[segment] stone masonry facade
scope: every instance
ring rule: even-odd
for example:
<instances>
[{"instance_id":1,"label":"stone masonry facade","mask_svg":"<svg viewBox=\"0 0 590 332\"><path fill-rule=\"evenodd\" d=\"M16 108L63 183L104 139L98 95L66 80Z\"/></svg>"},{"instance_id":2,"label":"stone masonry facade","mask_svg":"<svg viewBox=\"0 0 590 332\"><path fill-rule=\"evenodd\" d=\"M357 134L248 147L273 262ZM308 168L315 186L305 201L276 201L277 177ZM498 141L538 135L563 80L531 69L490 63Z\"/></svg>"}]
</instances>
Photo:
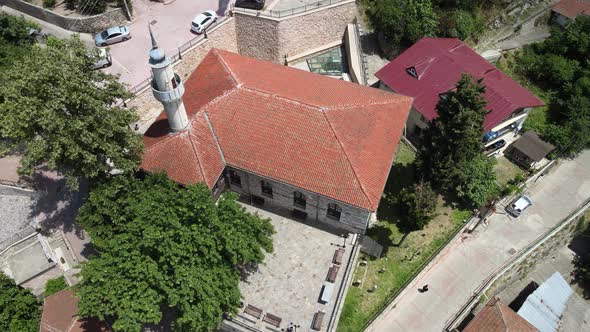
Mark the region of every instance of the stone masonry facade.
<instances>
[{"instance_id":1,"label":"stone masonry facade","mask_svg":"<svg viewBox=\"0 0 590 332\"><path fill-rule=\"evenodd\" d=\"M240 194L242 198L247 200L253 204L265 208L280 209L292 212L297 209L298 215L307 214L306 221L319 223L326 226L336 229L354 233L364 233L369 223L371 212L367 210L357 207L281 182L254 174L246 171L233 168L228 166L225 172L225 180L229 189ZM328 215L328 204L336 204L341 210L339 219L333 217ZM294 198L296 192L302 193L305 200L305 207L295 203ZM262 181L268 183L272 189L272 195L262 192ZM240 185L236 185L236 181L232 181L232 172L240 178Z\"/></svg>"},{"instance_id":2,"label":"stone masonry facade","mask_svg":"<svg viewBox=\"0 0 590 332\"><path fill-rule=\"evenodd\" d=\"M358 15L358 9L355 1L351 0L309 11L301 14L280 18L273 18L235 11L238 50L240 54L277 63L283 63L285 58L293 56L343 39L347 24L352 23Z\"/></svg>"}]
</instances>

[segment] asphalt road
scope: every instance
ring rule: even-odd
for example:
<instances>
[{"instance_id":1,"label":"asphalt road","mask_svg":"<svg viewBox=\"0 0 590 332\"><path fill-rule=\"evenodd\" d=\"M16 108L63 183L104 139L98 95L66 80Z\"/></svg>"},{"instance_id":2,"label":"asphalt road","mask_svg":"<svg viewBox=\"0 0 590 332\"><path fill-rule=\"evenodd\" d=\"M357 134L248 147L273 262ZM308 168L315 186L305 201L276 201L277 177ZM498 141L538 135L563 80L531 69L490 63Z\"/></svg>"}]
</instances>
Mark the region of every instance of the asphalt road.
<instances>
[{"instance_id":1,"label":"asphalt road","mask_svg":"<svg viewBox=\"0 0 590 332\"><path fill-rule=\"evenodd\" d=\"M440 332L449 318L458 311L484 279L490 275L513 255L511 249L519 251L556 224L582 204L590 195L590 151L587 150L575 159L563 161L547 175L543 177L526 191L535 203L517 219L509 217L501 211L490 218L488 224L479 227L470 235L464 235L461 240L454 243L452 249L445 255L436 259L433 267L421 274L375 322L366 331L403 331ZM416 288L425 284L429 284L429 292L419 293Z\"/></svg>"},{"instance_id":2,"label":"asphalt road","mask_svg":"<svg viewBox=\"0 0 590 332\"><path fill-rule=\"evenodd\" d=\"M152 29L159 45L169 54L175 54L180 46L198 36L190 31L190 24L196 15L206 10L213 10L221 17L228 11L233 0L177 0L167 5L157 2L146 0L134 0L134 21L129 25L132 36L130 40L109 46L113 61L113 65L104 71L113 74L119 74L121 82L125 83L132 87L150 77L150 69L148 65L148 53L151 47L151 43L148 31L148 24L152 24Z\"/></svg>"}]
</instances>

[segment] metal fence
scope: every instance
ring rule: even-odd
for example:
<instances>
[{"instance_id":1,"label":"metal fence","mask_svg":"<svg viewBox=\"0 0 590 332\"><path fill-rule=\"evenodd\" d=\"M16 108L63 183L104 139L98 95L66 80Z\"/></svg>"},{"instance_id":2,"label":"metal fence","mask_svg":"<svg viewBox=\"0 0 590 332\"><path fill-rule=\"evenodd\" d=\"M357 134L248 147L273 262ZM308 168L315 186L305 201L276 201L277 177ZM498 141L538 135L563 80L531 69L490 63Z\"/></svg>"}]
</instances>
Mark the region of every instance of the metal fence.
<instances>
[{"instance_id":1,"label":"metal fence","mask_svg":"<svg viewBox=\"0 0 590 332\"><path fill-rule=\"evenodd\" d=\"M391 294L387 297L385 301L379 309L371 315L370 319L366 322L360 330L365 331L396 299L414 280L439 254L452 242L456 239L458 235L464 231L468 224L467 222L464 222L463 226L457 228L449 238L416 270L397 291ZM474 216L472 215L465 220L471 219Z\"/></svg>"},{"instance_id":2,"label":"metal fence","mask_svg":"<svg viewBox=\"0 0 590 332\"><path fill-rule=\"evenodd\" d=\"M258 16L262 16L274 18L281 18L299 14L322 7L346 1L349 0L321 0L312 3L301 6L283 10L273 10L259 11L255 10L236 7L234 9L235 12L239 12L251 14Z\"/></svg>"},{"instance_id":3,"label":"metal fence","mask_svg":"<svg viewBox=\"0 0 590 332\"><path fill-rule=\"evenodd\" d=\"M566 225L575 220L586 210L590 208L590 198L588 198L577 208L567 216L561 220L558 224L552 227L531 242L499 267L486 278L476 289L459 311L449 318L445 324L443 331L453 331L456 326L460 324L469 311L474 308L475 304L479 301L480 297L485 294L486 290L497 280L514 264L530 254L535 248L552 236Z\"/></svg>"}]
</instances>

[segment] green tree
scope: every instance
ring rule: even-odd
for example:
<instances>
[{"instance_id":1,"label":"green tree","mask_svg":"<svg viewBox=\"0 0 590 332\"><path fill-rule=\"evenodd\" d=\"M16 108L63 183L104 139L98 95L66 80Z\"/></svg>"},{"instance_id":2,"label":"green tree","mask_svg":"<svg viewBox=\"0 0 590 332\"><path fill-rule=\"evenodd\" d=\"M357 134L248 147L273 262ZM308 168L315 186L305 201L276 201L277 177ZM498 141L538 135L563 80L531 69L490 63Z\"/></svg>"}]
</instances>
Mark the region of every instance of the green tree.
<instances>
[{"instance_id":1,"label":"green tree","mask_svg":"<svg viewBox=\"0 0 590 332\"><path fill-rule=\"evenodd\" d=\"M235 201L236 194L224 194L216 206L207 187L201 184L181 188L162 174L148 175L141 181L120 175L94 189L80 211L78 221L90 235L99 254L83 265L78 293L80 297L79 312L83 317L113 318L116 331L139 331L143 323L158 323L162 318L162 311L173 312L175 316L174 329L180 331L208 331L217 329L223 313L235 314L240 301L239 281L241 272L263 261L264 253L272 250L272 226L269 222L249 213Z\"/></svg>"},{"instance_id":2,"label":"green tree","mask_svg":"<svg viewBox=\"0 0 590 332\"><path fill-rule=\"evenodd\" d=\"M463 162L472 160L481 154L483 127L483 123L486 112L485 108L486 102L482 95L485 91L485 87L480 82L474 81L468 74L463 74L461 78L456 85L456 89L449 91L441 96L436 108L438 115L432 122L424 134L423 143L418 151L416 162L420 173L428 179L447 190L453 190L456 186L454 182L454 173Z\"/></svg>"},{"instance_id":3,"label":"green tree","mask_svg":"<svg viewBox=\"0 0 590 332\"><path fill-rule=\"evenodd\" d=\"M376 0L369 3L367 13L375 30L384 34L390 43L409 45L426 36L434 36L438 26L438 17L433 10L431 0Z\"/></svg>"},{"instance_id":4,"label":"green tree","mask_svg":"<svg viewBox=\"0 0 590 332\"><path fill-rule=\"evenodd\" d=\"M0 272L0 330L8 332L35 332L39 330L40 316L41 318L40 304L31 292L16 285L13 280L6 276L4 273Z\"/></svg>"},{"instance_id":5,"label":"green tree","mask_svg":"<svg viewBox=\"0 0 590 332\"><path fill-rule=\"evenodd\" d=\"M433 10L431 0L405 0L404 15L406 24L404 38L408 42L413 43L426 36L435 36L438 26L438 17Z\"/></svg>"},{"instance_id":6,"label":"green tree","mask_svg":"<svg viewBox=\"0 0 590 332\"><path fill-rule=\"evenodd\" d=\"M134 110L116 106L117 102L131 96L115 76L89 69L97 58L99 53L89 53L77 36L62 42L49 44L46 48L32 47L29 53L5 71L0 79L0 137L22 147L24 151L19 173L30 176L36 167L44 163L65 175L69 185L75 188L79 177L97 178L108 176L113 166L123 171L135 170L140 160L142 151L141 137L130 130L129 125L138 119Z\"/></svg>"},{"instance_id":7,"label":"green tree","mask_svg":"<svg viewBox=\"0 0 590 332\"><path fill-rule=\"evenodd\" d=\"M21 17L12 16L2 12L0 12L0 71L11 66L13 62L23 57L30 52L30 49L34 42L34 40L29 33L29 29L35 29L40 28L36 24Z\"/></svg>"},{"instance_id":8,"label":"green tree","mask_svg":"<svg viewBox=\"0 0 590 332\"><path fill-rule=\"evenodd\" d=\"M405 188L401 190L398 196L398 204L400 212L400 219L398 223L398 227L402 232L407 233L411 231L423 229L424 226L435 217L437 199L437 195L432 189L429 183L425 182L426 183L417 183L410 187Z\"/></svg>"},{"instance_id":9,"label":"green tree","mask_svg":"<svg viewBox=\"0 0 590 332\"><path fill-rule=\"evenodd\" d=\"M480 154L473 159L469 160L465 160L458 165L455 171L453 178L454 190L459 198L463 199L466 203L473 207L479 207L485 204L490 197L497 189L496 178L494 170L495 159Z\"/></svg>"},{"instance_id":10,"label":"green tree","mask_svg":"<svg viewBox=\"0 0 590 332\"><path fill-rule=\"evenodd\" d=\"M557 146L561 155L574 156L582 150L590 147L590 60L590 17L581 16L564 29L554 29L550 37L542 42L527 46L517 55L516 70L546 90L551 97L549 107L549 113L547 124L539 128L542 137Z\"/></svg>"}]
</instances>

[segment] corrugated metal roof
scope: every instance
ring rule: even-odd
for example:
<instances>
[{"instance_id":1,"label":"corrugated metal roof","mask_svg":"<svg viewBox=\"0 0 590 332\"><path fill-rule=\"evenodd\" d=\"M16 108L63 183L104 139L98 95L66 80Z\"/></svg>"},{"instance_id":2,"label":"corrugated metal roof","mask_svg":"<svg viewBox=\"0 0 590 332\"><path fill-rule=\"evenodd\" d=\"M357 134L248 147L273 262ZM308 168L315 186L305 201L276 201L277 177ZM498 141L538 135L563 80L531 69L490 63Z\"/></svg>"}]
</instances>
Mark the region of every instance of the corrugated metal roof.
<instances>
[{"instance_id":1,"label":"corrugated metal roof","mask_svg":"<svg viewBox=\"0 0 590 332\"><path fill-rule=\"evenodd\" d=\"M553 332L558 330L559 324L562 316L566 308L569 299L573 292L570 286L558 272L556 272L548 279L536 290L532 294L528 296L526 301L517 313L534 326L541 332Z\"/></svg>"}]
</instances>

